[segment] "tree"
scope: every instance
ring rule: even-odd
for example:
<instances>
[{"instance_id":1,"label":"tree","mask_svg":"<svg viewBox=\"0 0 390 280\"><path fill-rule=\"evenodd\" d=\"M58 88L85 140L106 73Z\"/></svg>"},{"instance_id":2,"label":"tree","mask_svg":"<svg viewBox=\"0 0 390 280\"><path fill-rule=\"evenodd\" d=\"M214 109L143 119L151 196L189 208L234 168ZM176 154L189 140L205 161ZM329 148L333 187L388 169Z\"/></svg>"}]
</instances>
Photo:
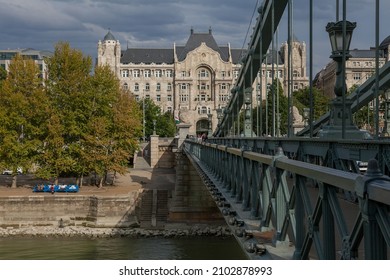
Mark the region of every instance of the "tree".
<instances>
[{"instance_id":1,"label":"tree","mask_svg":"<svg viewBox=\"0 0 390 280\"><path fill-rule=\"evenodd\" d=\"M255 133L257 132L257 127L261 125L257 122L262 120L262 130L259 134L263 135L267 134L272 135L273 125L273 114L275 114L275 135L277 135L278 123L277 113L278 107L280 116L279 125L280 135L287 134L287 122L288 106L288 102L287 98L283 93L283 89L279 80L274 80L273 84L272 84L267 93L267 99L262 101L261 108L262 115L260 120L260 111L259 114L259 121L257 117L258 115L257 111L261 109L257 106L252 110L253 126L252 128ZM273 110L273 100L272 95L273 91L276 94L274 99L275 103L275 113ZM267 118L265 117L267 113ZM268 127L268 132L267 129L267 125Z\"/></svg>"},{"instance_id":2,"label":"tree","mask_svg":"<svg viewBox=\"0 0 390 280\"><path fill-rule=\"evenodd\" d=\"M141 110L145 112L145 135L147 139L153 134L154 126L153 120L156 122L156 134L162 137L174 137L176 130L176 125L173 117L171 113L167 112L165 113L161 113L161 108L157 105L149 97L139 101L139 106ZM143 110L143 105L145 107Z\"/></svg>"},{"instance_id":3,"label":"tree","mask_svg":"<svg viewBox=\"0 0 390 280\"><path fill-rule=\"evenodd\" d=\"M312 90L313 95L314 113L314 119L317 119L324 114L329 111L329 108L330 98L322 94L318 89L313 87ZM297 107L301 115L303 115L303 108L310 108L310 89L307 87L305 88L297 91L293 93L293 105Z\"/></svg>"},{"instance_id":4,"label":"tree","mask_svg":"<svg viewBox=\"0 0 390 280\"><path fill-rule=\"evenodd\" d=\"M42 86L42 81L39 77L40 72L38 66L30 59L24 59L21 55L16 55L12 60L9 67L9 74L2 84L0 94L0 165L13 171L12 187L16 187L17 181L17 168L21 167L26 171L32 165L41 146L43 135L43 128L48 116L48 100Z\"/></svg>"},{"instance_id":5,"label":"tree","mask_svg":"<svg viewBox=\"0 0 390 280\"><path fill-rule=\"evenodd\" d=\"M39 174L53 175L57 179L63 172L73 172L80 173L82 168L79 160L81 156L80 142L83 136L86 132L89 115L88 114L89 104L86 93L92 67L92 61L90 57L85 57L82 52L71 48L68 42L59 42L55 47L54 55L47 60L48 69L47 92L51 102L52 109L51 114L53 119L47 124L45 145L43 147L42 153L47 155L51 154L51 158L44 156L40 158L40 168L42 169ZM57 150L53 153L48 149L54 146ZM62 162L58 165L53 167L53 162ZM55 135L55 138L49 137Z\"/></svg>"},{"instance_id":6,"label":"tree","mask_svg":"<svg viewBox=\"0 0 390 280\"><path fill-rule=\"evenodd\" d=\"M126 172L128 161L138 147L138 140L141 135L141 115L137 104L127 91L122 91L118 80L108 66L103 67L97 66L95 70L94 76L91 77L87 93L89 106L89 115L86 132L81 140L82 148L81 158L84 165L99 177L99 188L103 185L104 178L108 171L118 172L122 174Z\"/></svg>"}]
</instances>

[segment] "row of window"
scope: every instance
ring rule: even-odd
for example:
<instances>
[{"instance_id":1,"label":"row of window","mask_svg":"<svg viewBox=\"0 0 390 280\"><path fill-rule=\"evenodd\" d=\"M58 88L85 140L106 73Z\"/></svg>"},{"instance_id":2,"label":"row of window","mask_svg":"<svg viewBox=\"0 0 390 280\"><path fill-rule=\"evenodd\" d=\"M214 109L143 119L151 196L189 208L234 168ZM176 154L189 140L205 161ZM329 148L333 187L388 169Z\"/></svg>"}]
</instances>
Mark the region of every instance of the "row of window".
<instances>
[{"instance_id":1,"label":"row of window","mask_svg":"<svg viewBox=\"0 0 390 280\"><path fill-rule=\"evenodd\" d=\"M149 69L142 70L138 69L128 70L130 69L123 69L125 70L121 70L121 77L124 78L132 77L135 78L141 78L139 77L150 78L154 77L156 78L160 78L164 77L169 78L173 78L173 70L169 69L164 70L158 69L153 70ZM198 78L201 79L206 78L210 78L210 74L211 75L209 71L205 69L200 69L197 74ZM232 72L228 71L221 71L220 73L220 77L224 78L226 77L230 77ZM189 71L181 71L180 73L180 77L191 77L191 75ZM239 71L234 69L233 74L233 75L236 79L238 76Z\"/></svg>"},{"instance_id":2,"label":"row of window","mask_svg":"<svg viewBox=\"0 0 390 280\"><path fill-rule=\"evenodd\" d=\"M230 89L230 84L229 84L221 83L223 84L219 84L219 91L224 93L229 91ZM202 83L198 85L197 86L198 90L201 91L209 91L210 89L210 85L206 83ZM183 84L179 84L180 93L181 92L186 92L189 88L189 84L181 83ZM135 82L134 86L133 91L136 92L140 91L140 84ZM150 91L151 89L150 83L146 83L145 86L144 90L146 91ZM167 83L166 91L172 91L172 83ZM156 86L156 91L161 91L162 89L161 83L157 83ZM127 90L129 89L129 85L127 83L123 83L123 88Z\"/></svg>"},{"instance_id":3,"label":"row of window","mask_svg":"<svg viewBox=\"0 0 390 280\"><path fill-rule=\"evenodd\" d=\"M142 70L136 69L132 70L124 69L125 70L121 70L121 76L122 78L126 78L132 76L133 78L137 78L141 77L141 75L146 78L151 78L153 73L153 75L154 77L159 78L163 77L172 78L173 76L173 70L167 69L169 70L162 70L158 69L156 70L145 69L147 70Z\"/></svg>"},{"instance_id":4,"label":"row of window","mask_svg":"<svg viewBox=\"0 0 390 280\"><path fill-rule=\"evenodd\" d=\"M211 99L209 96L205 95L197 95L199 96L195 97L194 101L210 101ZM189 101L189 95L187 94L181 94L179 98L180 103L185 103ZM222 95L218 95L218 99L220 102L224 102L228 101L230 95L226 94L220 94ZM158 102L162 102L161 95L157 94L156 97L156 101ZM167 95L167 102L173 102L172 95ZM135 98L138 102L141 98L141 96L137 95L135 95ZM146 94L148 95L145 95L145 98L150 98L150 95Z\"/></svg>"}]
</instances>

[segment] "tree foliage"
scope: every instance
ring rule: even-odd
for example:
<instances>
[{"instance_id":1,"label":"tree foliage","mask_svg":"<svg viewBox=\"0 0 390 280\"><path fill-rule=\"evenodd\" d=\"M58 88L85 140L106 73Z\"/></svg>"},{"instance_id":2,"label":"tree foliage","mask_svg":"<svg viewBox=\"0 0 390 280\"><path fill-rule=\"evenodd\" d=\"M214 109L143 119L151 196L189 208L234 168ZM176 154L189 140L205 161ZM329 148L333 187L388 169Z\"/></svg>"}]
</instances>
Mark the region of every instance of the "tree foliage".
<instances>
[{"instance_id":1,"label":"tree foliage","mask_svg":"<svg viewBox=\"0 0 390 280\"><path fill-rule=\"evenodd\" d=\"M313 101L314 109L313 107L314 115L314 119L317 119L324 114L329 111L329 108L330 98L322 94L317 88L313 87L312 89L313 97ZM303 115L303 108L310 108L310 89L307 87L305 88L297 91L293 93L293 105L297 107L301 115Z\"/></svg>"},{"instance_id":2,"label":"tree foliage","mask_svg":"<svg viewBox=\"0 0 390 280\"><path fill-rule=\"evenodd\" d=\"M16 55L9 66L9 73L3 83L0 92L0 165L4 168L8 168L13 171L13 180L12 187L16 187L16 171L19 166L25 170L33 164L43 136L43 124L47 119L48 107L48 100L44 92L41 79L39 77L39 69L32 59L24 59L21 55Z\"/></svg>"},{"instance_id":3,"label":"tree foliage","mask_svg":"<svg viewBox=\"0 0 390 280\"><path fill-rule=\"evenodd\" d=\"M162 137L174 137L176 130L176 125L172 114L168 112L162 113L161 108L157 105L150 98L146 98L139 101L139 107L142 112L142 115L145 111L145 118L144 116L145 124L145 137L148 138L153 134L154 128L154 120L156 124L155 126L156 134Z\"/></svg>"},{"instance_id":4,"label":"tree foliage","mask_svg":"<svg viewBox=\"0 0 390 280\"><path fill-rule=\"evenodd\" d=\"M93 74L91 58L85 56L79 51L71 48L68 43L60 42L55 47L54 55L47 60L48 70L48 80L41 81L39 69L33 61L17 56L11 61L9 73L0 88L0 167L9 168L16 171L19 166L26 170L32 166L37 166L36 175L41 178L58 180L58 177L64 174L73 174L81 177L85 174L96 174L100 179L109 172L125 173L128 161L138 147L138 140L142 134L141 113L138 104L129 93L122 90L118 80L108 67L96 67ZM102 178L99 185L104 184Z\"/></svg>"}]
</instances>

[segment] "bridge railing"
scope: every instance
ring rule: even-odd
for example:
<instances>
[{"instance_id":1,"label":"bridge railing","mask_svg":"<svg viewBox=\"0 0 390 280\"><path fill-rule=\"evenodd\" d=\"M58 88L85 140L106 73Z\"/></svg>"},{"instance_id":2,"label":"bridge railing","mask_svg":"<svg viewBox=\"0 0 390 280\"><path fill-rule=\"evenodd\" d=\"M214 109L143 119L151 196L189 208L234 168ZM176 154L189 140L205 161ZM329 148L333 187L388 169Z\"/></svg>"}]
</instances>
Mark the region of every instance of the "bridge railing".
<instances>
[{"instance_id":1,"label":"bridge railing","mask_svg":"<svg viewBox=\"0 0 390 280\"><path fill-rule=\"evenodd\" d=\"M185 140L184 149L187 154L198 161L200 168L212 173L224 190L239 203L241 209L249 213L252 218L259 221L258 231L272 231L274 241L289 242L295 247L292 259L388 259L390 244L390 218L389 214L390 194L390 178L382 175L375 160L370 161L366 175L362 175L338 170L288 158L280 147L273 156L228 146ZM356 203L352 203L343 199L342 193L346 191L356 193Z\"/></svg>"}]
</instances>

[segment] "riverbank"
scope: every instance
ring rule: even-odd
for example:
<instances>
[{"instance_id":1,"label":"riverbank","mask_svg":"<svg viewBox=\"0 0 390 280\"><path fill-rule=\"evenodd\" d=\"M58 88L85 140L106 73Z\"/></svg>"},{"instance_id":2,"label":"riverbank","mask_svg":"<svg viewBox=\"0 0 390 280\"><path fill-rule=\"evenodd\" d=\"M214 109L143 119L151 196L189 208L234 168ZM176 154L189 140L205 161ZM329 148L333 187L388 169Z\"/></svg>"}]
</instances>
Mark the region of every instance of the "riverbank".
<instances>
[{"instance_id":1,"label":"riverbank","mask_svg":"<svg viewBox=\"0 0 390 280\"><path fill-rule=\"evenodd\" d=\"M9 228L0 228L0 238L9 237L76 237L99 238L114 238L118 237L141 238L161 237L166 238L186 237L203 236L225 237L233 235L232 234L228 226L220 226L216 227L208 226L192 226L183 228L167 229L153 229L131 228L94 228L74 226L63 227L43 226L31 226L33 227Z\"/></svg>"}]
</instances>

